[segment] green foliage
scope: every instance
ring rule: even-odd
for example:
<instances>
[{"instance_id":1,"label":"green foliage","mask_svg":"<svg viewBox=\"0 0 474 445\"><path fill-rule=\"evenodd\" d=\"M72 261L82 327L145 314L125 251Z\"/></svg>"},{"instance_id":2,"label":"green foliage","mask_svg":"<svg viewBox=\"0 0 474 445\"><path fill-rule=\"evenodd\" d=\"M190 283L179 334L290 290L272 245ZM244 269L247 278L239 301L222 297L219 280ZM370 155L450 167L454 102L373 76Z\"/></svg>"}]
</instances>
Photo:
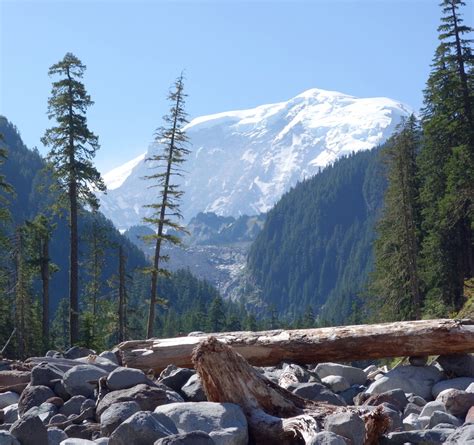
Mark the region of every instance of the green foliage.
<instances>
[{"instance_id":1,"label":"green foliage","mask_svg":"<svg viewBox=\"0 0 474 445\"><path fill-rule=\"evenodd\" d=\"M76 195L79 201L94 208L98 208L98 202L93 190L105 191L105 186L100 174L91 162L99 148L98 138L88 128L85 112L93 103L81 80L86 68L78 58L71 53L67 53L61 61L51 66L49 70L49 76L59 76L59 80L53 82L51 96L48 101L48 117L56 120L58 126L47 129L41 143L51 148L47 158L54 167L54 175L65 192L74 183Z\"/></svg>"},{"instance_id":2,"label":"green foliage","mask_svg":"<svg viewBox=\"0 0 474 445\"><path fill-rule=\"evenodd\" d=\"M166 275L168 271L159 265L168 258L161 253L162 241L174 244L180 244L180 239L175 232L187 232L179 221L182 217L179 207L179 202L183 193L175 182L176 177L182 176L182 170L181 165L189 151L186 147L187 137L184 131L184 127L187 122L186 113L184 108L186 95L184 91L183 74L174 82L174 88L167 97L171 104L170 114L163 117L164 125L155 131L155 145L162 146L163 150L146 158L158 172L144 178L152 183L151 187L158 188L159 192L157 202L144 206L151 210L151 216L144 218L144 222L157 228L155 233L144 237L155 241L155 250L152 267L148 270L151 274L151 281L150 302L147 331L147 337L152 337L154 333L155 309L157 301L157 283L159 274Z\"/></svg>"},{"instance_id":3,"label":"green foliage","mask_svg":"<svg viewBox=\"0 0 474 445\"><path fill-rule=\"evenodd\" d=\"M439 28L440 43L433 59L432 69L424 94L424 107L422 111L423 143L419 159L421 186L421 199L424 235L422 245L421 270L427 288L425 310L425 316L446 315L459 309L463 302L464 280L474 275L473 218L474 186L474 123L473 119L474 87L473 57L469 39L462 37L473 30L463 25L459 9L464 3L458 0L444 0L442 24Z\"/></svg>"},{"instance_id":4,"label":"green foliage","mask_svg":"<svg viewBox=\"0 0 474 445\"><path fill-rule=\"evenodd\" d=\"M421 318L422 290L418 266L419 258L421 221L419 203L419 189L416 159L420 146L420 134L417 121L413 115L401 125L396 132L385 145L381 153L387 168L388 187L385 194L383 212L377 224L377 239L375 243L375 268L370 285L371 296L369 303L372 309L372 317L377 321L382 320L417 319Z\"/></svg>"},{"instance_id":5,"label":"green foliage","mask_svg":"<svg viewBox=\"0 0 474 445\"><path fill-rule=\"evenodd\" d=\"M381 166L378 157L378 149L352 155L337 161L314 177L299 184L285 195L268 214L263 228L250 249L248 264L253 277L261 290L262 299L272 309L266 313L271 313L275 310L291 323L310 306L319 319L324 318L336 323L344 321L351 311L353 302L366 283L368 273L372 266L371 244L374 237L374 226L382 200L385 183L380 173Z\"/></svg>"}]
</instances>

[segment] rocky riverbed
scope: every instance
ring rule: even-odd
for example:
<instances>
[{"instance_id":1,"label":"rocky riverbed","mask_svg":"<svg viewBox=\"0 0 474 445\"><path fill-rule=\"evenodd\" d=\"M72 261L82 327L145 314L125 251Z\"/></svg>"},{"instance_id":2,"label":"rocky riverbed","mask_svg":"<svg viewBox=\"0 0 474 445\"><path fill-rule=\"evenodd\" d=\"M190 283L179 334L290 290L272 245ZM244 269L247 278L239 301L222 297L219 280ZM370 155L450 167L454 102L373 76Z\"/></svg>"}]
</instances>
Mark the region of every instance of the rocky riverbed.
<instances>
[{"instance_id":1,"label":"rocky riverbed","mask_svg":"<svg viewBox=\"0 0 474 445\"><path fill-rule=\"evenodd\" d=\"M98 355L88 349L75 347L63 353L49 351L45 357L32 358L23 363L0 360L0 445L84 445L88 444L133 445L247 445L249 441L246 416L236 404L208 402L198 376L194 370L169 366L158 376L148 375L137 369L121 367L117 356L109 350ZM426 358L413 357L406 363L391 369L372 365L364 369L335 363L324 363L302 366L284 362L278 367L257 368L264 376L301 397L340 406L358 406L365 411L380 406L390 419L389 427L380 444L474 444L474 359L472 355L441 356L429 365ZM365 433L364 421L355 413L347 411L330 415L325 420L324 427L312 440L311 445L363 445Z\"/></svg>"}]
</instances>

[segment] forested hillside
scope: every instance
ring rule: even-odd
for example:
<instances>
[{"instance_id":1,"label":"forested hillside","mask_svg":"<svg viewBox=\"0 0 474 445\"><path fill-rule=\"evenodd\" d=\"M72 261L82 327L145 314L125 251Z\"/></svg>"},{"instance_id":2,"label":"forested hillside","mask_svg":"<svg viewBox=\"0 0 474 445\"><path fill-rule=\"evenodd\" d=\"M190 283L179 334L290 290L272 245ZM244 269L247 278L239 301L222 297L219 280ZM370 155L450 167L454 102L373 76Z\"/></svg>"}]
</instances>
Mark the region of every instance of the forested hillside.
<instances>
[{"instance_id":1,"label":"forested hillside","mask_svg":"<svg viewBox=\"0 0 474 445\"><path fill-rule=\"evenodd\" d=\"M379 157L379 149L351 155L336 162L314 177L299 184L284 196L268 214L263 230L257 237L250 250L248 262L250 273L260 288L262 300L270 306L275 306L278 312L291 316L313 313L318 314L321 322L340 323L356 316L357 295L364 287L373 264L372 247L375 223L382 203L385 182Z\"/></svg>"},{"instance_id":2,"label":"forested hillside","mask_svg":"<svg viewBox=\"0 0 474 445\"><path fill-rule=\"evenodd\" d=\"M11 217L1 227L7 243L2 244L0 308L0 343L4 344L14 328L22 321L23 351L19 351L17 338L11 343L7 353L13 355L41 353L47 347L64 348L68 346L69 330L68 318L69 306L67 296L69 252L65 248L69 238L66 220L60 208L56 214L51 207L57 201L55 193L49 187L53 180L44 160L37 151L28 149L22 141L18 129L4 117L0 117L0 131L7 157L2 167L2 174L14 193L2 193ZM79 221L79 236L81 335L80 344L99 349L109 347L118 341L119 267L119 246L125 258L126 315L126 338L143 338L145 334L145 319L148 308L149 278L144 271L148 264L143 252L124 236L101 214L81 209ZM158 280L159 303L156 316L156 334L170 336L193 330L221 330L225 328L241 328L247 317L246 309L224 303L215 288L205 281L197 279L188 271L177 271ZM43 344L41 330L41 280L35 265L35 253L28 249L25 241L20 251L18 244L19 232L24 238L25 229L39 215L48 215L52 229L49 247L50 275L49 324L51 329L50 342ZM21 252L25 257L22 264L27 294L17 293L18 273L18 256Z\"/></svg>"}]
</instances>

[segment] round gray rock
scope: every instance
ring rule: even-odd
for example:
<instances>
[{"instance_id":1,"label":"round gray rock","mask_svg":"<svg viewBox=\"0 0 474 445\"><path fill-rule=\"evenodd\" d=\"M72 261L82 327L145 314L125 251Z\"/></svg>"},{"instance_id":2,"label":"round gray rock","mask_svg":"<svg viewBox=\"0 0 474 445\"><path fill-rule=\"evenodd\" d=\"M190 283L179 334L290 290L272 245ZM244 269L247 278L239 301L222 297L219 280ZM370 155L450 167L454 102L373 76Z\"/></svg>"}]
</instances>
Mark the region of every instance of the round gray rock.
<instances>
[{"instance_id":1,"label":"round gray rock","mask_svg":"<svg viewBox=\"0 0 474 445\"><path fill-rule=\"evenodd\" d=\"M361 417L351 412L342 412L329 415L326 419L325 424L325 429L350 440L352 445L363 445L365 437L365 424Z\"/></svg>"},{"instance_id":2,"label":"round gray rock","mask_svg":"<svg viewBox=\"0 0 474 445\"><path fill-rule=\"evenodd\" d=\"M247 445L248 441L248 428L246 418L241 408L237 405L229 403L199 402L201 403L188 402L186 403L173 403L160 406L155 409L155 413L164 415L172 421L179 433L188 433L194 431L203 431L209 434L217 445Z\"/></svg>"},{"instance_id":3,"label":"round gray rock","mask_svg":"<svg viewBox=\"0 0 474 445\"><path fill-rule=\"evenodd\" d=\"M25 415L13 424L10 429L10 433L23 445L48 445L48 436L46 428L38 416L29 416Z\"/></svg>"},{"instance_id":4,"label":"round gray rock","mask_svg":"<svg viewBox=\"0 0 474 445\"><path fill-rule=\"evenodd\" d=\"M50 388L46 386L34 386L28 385L22 393L18 402L18 410L20 417L30 409L35 406L39 406L40 405L47 400L56 396L54 392Z\"/></svg>"},{"instance_id":5,"label":"round gray rock","mask_svg":"<svg viewBox=\"0 0 474 445\"><path fill-rule=\"evenodd\" d=\"M316 366L315 371L318 376L322 379L331 375L343 377L348 381L349 385L363 385L367 380L367 376L364 370L355 367L343 365L335 363L321 363Z\"/></svg>"},{"instance_id":6,"label":"round gray rock","mask_svg":"<svg viewBox=\"0 0 474 445\"><path fill-rule=\"evenodd\" d=\"M144 384L148 382L146 375L140 370L132 368L119 367L112 371L107 378L107 385L110 390L117 390L130 388L136 385L140 384Z\"/></svg>"},{"instance_id":7,"label":"round gray rock","mask_svg":"<svg viewBox=\"0 0 474 445\"><path fill-rule=\"evenodd\" d=\"M93 365L77 365L68 370L64 375L63 381L65 389L71 396L80 395L87 397L92 396L94 392L95 385L89 382L98 380L102 377L107 375L107 372Z\"/></svg>"},{"instance_id":8,"label":"round gray rock","mask_svg":"<svg viewBox=\"0 0 474 445\"><path fill-rule=\"evenodd\" d=\"M194 432L179 434L172 435L158 440L153 445L215 445L214 440L206 433L202 431L194 431Z\"/></svg>"},{"instance_id":9,"label":"round gray rock","mask_svg":"<svg viewBox=\"0 0 474 445\"><path fill-rule=\"evenodd\" d=\"M65 432L59 428L53 427L52 428L48 428L47 432L48 438L48 445L60 445L62 441L66 440L68 438Z\"/></svg>"},{"instance_id":10,"label":"round gray rock","mask_svg":"<svg viewBox=\"0 0 474 445\"><path fill-rule=\"evenodd\" d=\"M140 406L136 402L132 401L125 402L121 402L113 404L102 413L100 417L101 433L104 436L110 436L113 432L119 425L130 417L134 414L140 411Z\"/></svg>"},{"instance_id":11,"label":"round gray rock","mask_svg":"<svg viewBox=\"0 0 474 445\"><path fill-rule=\"evenodd\" d=\"M443 375L441 371L434 366L418 367L419 366L402 366L392 369L382 377L371 384L366 392L369 394L381 393L396 389L400 389L407 393L412 393L422 397L427 400L432 400L432 389L434 385L442 379Z\"/></svg>"},{"instance_id":12,"label":"round gray rock","mask_svg":"<svg viewBox=\"0 0 474 445\"><path fill-rule=\"evenodd\" d=\"M144 411L140 411L131 416L117 427L110 437L109 445L148 445L152 444L157 440L164 437L177 433L172 423L165 425L159 415L152 412Z\"/></svg>"}]
</instances>

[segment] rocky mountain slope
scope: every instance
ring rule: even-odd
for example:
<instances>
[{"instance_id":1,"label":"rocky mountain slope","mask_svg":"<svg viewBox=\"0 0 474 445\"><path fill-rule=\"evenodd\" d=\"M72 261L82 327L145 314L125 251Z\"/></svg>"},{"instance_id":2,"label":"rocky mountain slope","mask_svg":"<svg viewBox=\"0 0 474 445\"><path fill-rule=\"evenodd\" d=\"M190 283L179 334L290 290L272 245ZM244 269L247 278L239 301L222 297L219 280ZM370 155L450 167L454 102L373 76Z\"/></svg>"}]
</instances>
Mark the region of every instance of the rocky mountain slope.
<instances>
[{"instance_id":1,"label":"rocky mountain slope","mask_svg":"<svg viewBox=\"0 0 474 445\"><path fill-rule=\"evenodd\" d=\"M185 192L181 209L187 222L200 212L212 212L224 216L252 215L268 211L284 193L297 183L318 173L321 168L350 153L370 149L384 142L393 132L398 123L412 111L406 106L389 98L358 98L337 92L311 89L287 101L258 107L251 109L225 112L193 119L186 128L190 141L191 152L185 165L186 174L183 179L182 187ZM148 189L143 177L150 173L150 165L145 160L145 154L104 175L109 189L107 195L101 196L102 210L119 228L124 229L140 223L146 212L142 205L156 201L153 189ZM150 147L150 153L160 147Z\"/></svg>"}]
</instances>

